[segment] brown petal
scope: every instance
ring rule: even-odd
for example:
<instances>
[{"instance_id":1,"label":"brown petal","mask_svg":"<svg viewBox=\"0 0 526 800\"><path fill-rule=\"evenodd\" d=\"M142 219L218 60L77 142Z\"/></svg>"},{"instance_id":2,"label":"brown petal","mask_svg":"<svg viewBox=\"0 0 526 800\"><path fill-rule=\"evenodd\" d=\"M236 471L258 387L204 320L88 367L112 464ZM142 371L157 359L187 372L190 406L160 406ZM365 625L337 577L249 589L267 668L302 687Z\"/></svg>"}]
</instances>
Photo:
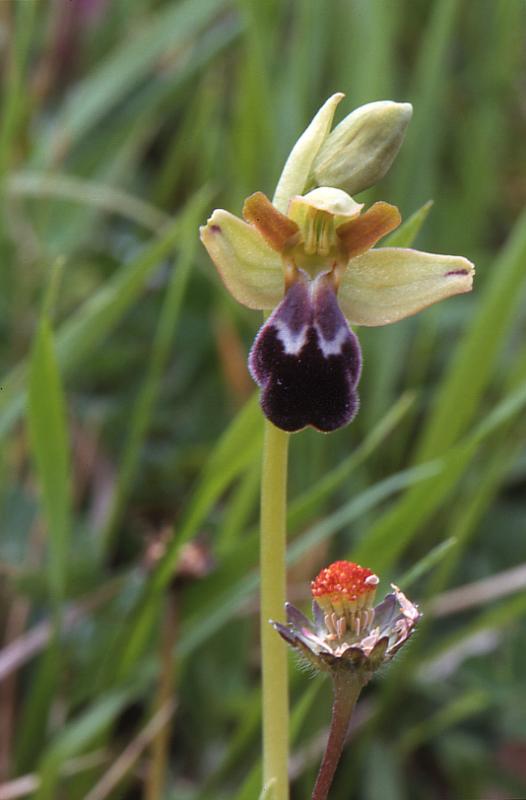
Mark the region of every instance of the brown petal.
<instances>
[{"instance_id":1,"label":"brown petal","mask_svg":"<svg viewBox=\"0 0 526 800\"><path fill-rule=\"evenodd\" d=\"M343 246L347 260L366 252L376 244L380 239L400 225L401 218L398 208L390 204L381 201L376 203L364 213L337 228L336 233Z\"/></svg>"},{"instance_id":2,"label":"brown petal","mask_svg":"<svg viewBox=\"0 0 526 800\"><path fill-rule=\"evenodd\" d=\"M262 192L256 192L246 199L243 208L243 215L246 221L253 224L273 249L280 253L284 253L299 241L300 233L298 225L279 211L275 207Z\"/></svg>"}]
</instances>

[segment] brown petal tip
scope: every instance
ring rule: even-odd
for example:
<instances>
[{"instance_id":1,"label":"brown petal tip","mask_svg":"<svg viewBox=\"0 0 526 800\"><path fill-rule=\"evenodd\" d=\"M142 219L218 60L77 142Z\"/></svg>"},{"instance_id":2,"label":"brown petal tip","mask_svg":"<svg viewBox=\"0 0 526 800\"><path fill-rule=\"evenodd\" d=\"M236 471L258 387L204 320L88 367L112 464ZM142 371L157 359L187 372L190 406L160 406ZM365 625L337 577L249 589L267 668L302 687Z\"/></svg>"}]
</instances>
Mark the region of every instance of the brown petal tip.
<instances>
[{"instance_id":1,"label":"brown petal tip","mask_svg":"<svg viewBox=\"0 0 526 800\"><path fill-rule=\"evenodd\" d=\"M388 203L380 201L376 203L363 214L338 227L336 232L345 250L346 259L350 259L366 252L376 244L379 240L399 226L402 218L397 207Z\"/></svg>"},{"instance_id":2,"label":"brown petal tip","mask_svg":"<svg viewBox=\"0 0 526 800\"><path fill-rule=\"evenodd\" d=\"M262 192L256 192L246 199L243 208L243 215L246 221L254 225L272 248L280 253L285 252L297 243L300 235L298 225L279 211L275 207Z\"/></svg>"}]
</instances>

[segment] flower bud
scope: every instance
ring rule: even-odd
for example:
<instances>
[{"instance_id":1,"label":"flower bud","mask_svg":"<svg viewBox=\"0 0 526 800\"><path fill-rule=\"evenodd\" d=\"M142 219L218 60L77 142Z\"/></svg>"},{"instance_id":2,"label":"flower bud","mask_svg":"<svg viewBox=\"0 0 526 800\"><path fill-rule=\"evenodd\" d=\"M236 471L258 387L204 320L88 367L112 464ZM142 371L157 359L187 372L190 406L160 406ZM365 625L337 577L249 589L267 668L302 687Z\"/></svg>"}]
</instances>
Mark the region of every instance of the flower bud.
<instances>
[{"instance_id":1,"label":"flower bud","mask_svg":"<svg viewBox=\"0 0 526 800\"><path fill-rule=\"evenodd\" d=\"M377 183L388 171L402 143L406 129L412 115L412 106L408 103L398 103L390 101L377 101L360 107L347 116L329 135L318 152L313 165L313 174L318 185L336 187L354 195Z\"/></svg>"}]
</instances>

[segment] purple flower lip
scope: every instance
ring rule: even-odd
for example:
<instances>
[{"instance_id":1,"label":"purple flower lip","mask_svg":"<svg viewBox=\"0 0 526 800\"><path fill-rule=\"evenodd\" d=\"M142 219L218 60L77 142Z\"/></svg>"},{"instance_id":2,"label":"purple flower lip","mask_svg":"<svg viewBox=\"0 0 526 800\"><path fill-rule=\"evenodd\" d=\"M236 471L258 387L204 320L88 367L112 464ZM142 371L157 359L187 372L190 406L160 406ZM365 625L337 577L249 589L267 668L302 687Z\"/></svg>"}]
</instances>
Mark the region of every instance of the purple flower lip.
<instances>
[{"instance_id":1,"label":"purple flower lip","mask_svg":"<svg viewBox=\"0 0 526 800\"><path fill-rule=\"evenodd\" d=\"M298 431L309 425L323 432L329 432L349 423L357 412L359 404L357 385L360 377L362 360L358 339L350 329L339 307L329 274L323 273L313 281L301 270L297 270L296 277L282 301L260 330L249 356L249 368L254 379L262 389L261 403L265 414L277 427L290 432Z\"/></svg>"}]
</instances>

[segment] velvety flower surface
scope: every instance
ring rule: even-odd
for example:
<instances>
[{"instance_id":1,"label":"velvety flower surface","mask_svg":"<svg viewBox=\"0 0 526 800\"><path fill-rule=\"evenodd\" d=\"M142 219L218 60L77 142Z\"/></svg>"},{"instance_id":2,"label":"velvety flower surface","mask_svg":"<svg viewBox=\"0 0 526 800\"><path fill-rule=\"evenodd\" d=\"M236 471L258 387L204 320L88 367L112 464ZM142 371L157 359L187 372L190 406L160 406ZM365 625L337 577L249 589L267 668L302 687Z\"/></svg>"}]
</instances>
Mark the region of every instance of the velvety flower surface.
<instances>
[{"instance_id":1,"label":"velvety flower surface","mask_svg":"<svg viewBox=\"0 0 526 800\"><path fill-rule=\"evenodd\" d=\"M313 605L313 622L291 604L286 605L287 625L272 621L275 628L285 641L299 651L316 669L333 672L339 670L350 671L356 674L362 682L366 682L381 665L390 660L410 637L421 615L417 607L395 586L380 604L373 606L378 577L369 570L351 562L338 561L321 571L312 583Z\"/></svg>"},{"instance_id":2,"label":"velvety flower surface","mask_svg":"<svg viewBox=\"0 0 526 800\"><path fill-rule=\"evenodd\" d=\"M200 235L227 289L239 302L252 309L273 310L256 339L248 362L253 377L261 388L263 413L278 427L292 432L310 425L322 431L331 431L351 421L358 408L357 385L360 377L361 359L359 343L348 324L379 326L398 321L442 299L471 290L474 267L465 257L430 254L407 248L375 247L378 242L401 223L397 207L379 201L366 210L339 186L358 192L384 175L399 148L410 114L408 104L372 103L353 112L328 136L327 119L317 126L308 164L300 140L288 161L300 150L296 160L301 166L305 160L305 181L331 178L333 186L319 186L306 194L287 194L281 187L287 184L288 162L276 193L280 208L258 191L245 201L242 220L222 209L214 211Z\"/></svg>"}]
</instances>

